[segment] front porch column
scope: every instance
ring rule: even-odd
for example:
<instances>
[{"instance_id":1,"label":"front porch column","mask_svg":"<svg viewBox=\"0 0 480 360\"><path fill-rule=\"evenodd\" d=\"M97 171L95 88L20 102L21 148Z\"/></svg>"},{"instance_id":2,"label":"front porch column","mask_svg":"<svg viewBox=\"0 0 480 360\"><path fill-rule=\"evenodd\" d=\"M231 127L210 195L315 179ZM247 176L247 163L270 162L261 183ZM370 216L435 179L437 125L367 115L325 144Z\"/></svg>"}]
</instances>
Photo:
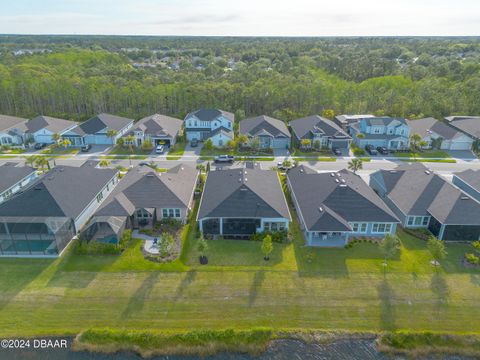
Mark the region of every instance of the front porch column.
<instances>
[{"instance_id":1,"label":"front porch column","mask_svg":"<svg viewBox=\"0 0 480 360\"><path fill-rule=\"evenodd\" d=\"M219 234L222 235L223 235L223 218L219 218Z\"/></svg>"}]
</instances>

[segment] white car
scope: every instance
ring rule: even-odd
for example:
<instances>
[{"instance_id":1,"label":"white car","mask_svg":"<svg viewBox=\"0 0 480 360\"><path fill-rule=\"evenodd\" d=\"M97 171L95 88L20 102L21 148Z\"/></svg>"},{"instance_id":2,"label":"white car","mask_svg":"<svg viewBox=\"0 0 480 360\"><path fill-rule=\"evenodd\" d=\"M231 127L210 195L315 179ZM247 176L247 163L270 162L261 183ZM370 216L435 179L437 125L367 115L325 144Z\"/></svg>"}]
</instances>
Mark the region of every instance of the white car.
<instances>
[{"instance_id":1,"label":"white car","mask_svg":"<svg viewBox=\"0 0 480 360\"><path fill-rule=\"evenodd\" d=\"M164 150L164 146L162 145L157 145L156 148L155 152L158 154L163 154Z\"/></svg>"}]
</instances>

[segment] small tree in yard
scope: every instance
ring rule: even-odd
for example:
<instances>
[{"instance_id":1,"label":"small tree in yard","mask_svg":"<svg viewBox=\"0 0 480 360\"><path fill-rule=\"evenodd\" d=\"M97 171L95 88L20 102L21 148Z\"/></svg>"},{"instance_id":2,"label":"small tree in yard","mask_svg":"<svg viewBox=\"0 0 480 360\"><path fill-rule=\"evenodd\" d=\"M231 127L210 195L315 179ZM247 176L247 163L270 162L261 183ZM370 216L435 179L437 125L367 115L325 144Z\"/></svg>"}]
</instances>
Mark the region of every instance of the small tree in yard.
<instances>
[{"instance_id":1,"label":"small tree in yard","mask_svg":"<svg viewBox=\"0 0 480 360\"><path fill-rule=\"evenodd\" d=\"M415 133L410 136L410 143L411 151L415 153L418 149L419 144L422 140L422 136L416 133Z\"/></svg>"},{"instance_id":2,"label":"small tree in yard","mask_svg":"<svg viewBox=\"0 0 480 360\"><path fill-rule=\"evenodd\" d=\"M363 162L362 160L357 158L353 158L348 164L348 169L353 171L355 173L363 168Z\"/></svg>"},{"instance_id":3,"label":"small tree in yard","mask_svg":"<svg viewBox=\"0 0 480 360\"><path fill-rule=\"evenodd\" d=\"M206 171L207 173L210 172L210 161L208 161L206 167Z\"/></svg>"},{"instance_id":4,"label":"small tree in yard","mask_svg":"<svg viewBox=\"0 0 480 360\"><path fill-rule=\"evenodd\" d=\"M117 131L112 129L108 129L106 135L106 136L112 140L112 144L115 144L114 139L118 133Z\"/></svg>"},{"instance_id":5,"label":"small tree in yard","mask_svg":"<svg viewBox=\"0 0 480 360\"><path fill-rule=\"evenodd\" d=\"M56 133L52 134L52 140L56 143L54 144L58 144L58 143L61 138L60 134L59 133Z\"/></svg>"},{"instance_id":6,"label":"small tree in yard","mask_svg":"<svg viewBox=\"0 0 480 360\"><path fill-rule=\"evenodd\" d=\"M365 137L366 136L362 133L357 133L356 136L356 138L360 139L364 139Z\"/></svg>"},{"instance_id":7,"label":"small tree in yard","mask_svg":"<svg viewBox=\"0 0 480 360\"><path fill-rule=\"evenodd\" d=\"M125 142L124 138L118 138L116 144L122 147L124 146L124 142Z\"/></svg>"},{"instance_id":8,"label":"small tree in yard","mask_svg":"<svg viewBox=\"0 0 480 360\"><path fill-rule=\"evenodd\" d=\"M242 134L240 134L239 136L238 134L237 141L240 146L241 146L245 145L248 141L248 137L246 135Z\"/></svg>"},{"instance_id":9,"label":"small tree in yard","mask_svg":"<svg viewBox=\"0 0 480 360\"><path fill-rule=\"evenodd\" d=\"M65 138L61 140L60 143L64 148L66 148L70 146L71 145L71 141L68 139Z\"/></svg>"},{"instance_id":10,"label":"small tree in yard","mask_svg":"<svg viewBox=\"0 0 480 360\"><path fill-rule=\"evenodd\" d=\"M264 255L264 260L267 261L269 260L269 256L270 254L273 250L273 246L272 239L271 235L266 235L263 239L261 248L262 252Z\"/></svg>"},{"instance_id":11,"label":"small tree in yard","mask_svg":"<svg viewBox=\"0 0 480 360\"><path fill-rule=\"evenodd\" d=\"M305 148L309 148L311 145L311 140L307 139L303 139L299 142L301 143L301 147L305 149Z\"/></svg>"},{"instance_id":12,"label":"small tree in yard","mask_svg":"<svg viewBox=\"0 0 480 360\"><path fill-rule=\"evenodd\" d=\"M384 271L386 271L387 264L387 260L391 258L396 255L399 251L401 246L401 244L400 240L398 236L394 235L387 234L385 238L381 244L380 243L380 248L384 256L384 261L383 265L384 267Z\"/></svg>"},{"instance_id":13,"label":"small tree in yard","mask_svg":"<svg viewBox=\"0 0 480 360\"><path fill-rule=\"evenodd\" d=\"M130 135L126 137L125 140L128 144L128 145L129 150L132 154L134 150L133 147L135 141L135 137L134 135Z\"/></svg>"},{"instance_id":14,"label":"small tree in yard","mask_svg":"<svg viewBox=\"0 0 480 360\"><path fill-rule=\"evenodd\" d=\"M107 167L111 164L110 163L107 159L103 159L99 162L99 166L102 167Z\"/></svg>"},{"instance_id":15,"label":"small tree in yard","mask_svg":"<svg viewBox=\"0 0 480 360\"><path fill-rule=\"evenodd\" d=\"M320 150L321 146L321 143L318 139L314 141L313 146L316 150Z\"/></svg>"},{"instance_id":16,"label":"small tree in yard","mask_svg":"<svg viewBox=\"0 0 480 360\"><path fill-rule=\"evenodd\" d=\"M200 254L200 259L199 257L200 264L207 264L208 262L208 260L205 254L205 253L208 249L208 244L206 240L204 239L203 234L201 234L197 244L197 249Z\"/></svg>"},{"instance_id":17,"label":"small tree in yard","mask_svg":"<svg viewBox=\"0 0 480 360\"><path fill-rule=\"evenodd\" d=\"M212 150L213 148L213 143L211 139L207 139L204 144L204 148L207 150Z\"/></svg>"},{"instance_id":18,"label":"small tree in yard","mask_svg":"<svg viewBox=\"0 0 480 360\"><path fill-rule=\"evenodd\" d=\"M260 139L258 137L254 137L250 142L250 145L253 150L256 151L260 148Z\"/></svg>"},{"instance_id":19,"label":"small tree in yard","mask_svg":"<svg viewBox=\"0 0 480 360\"><path fill-rule=\"evenodd\" d=\"M427 247L434 260L432 262L433 265L436 266L440 265L439 261L445 258L447 254L447 252L444 243L440 240L434 236L430 236L427 243Z\"/></svg>"}]
</instances>

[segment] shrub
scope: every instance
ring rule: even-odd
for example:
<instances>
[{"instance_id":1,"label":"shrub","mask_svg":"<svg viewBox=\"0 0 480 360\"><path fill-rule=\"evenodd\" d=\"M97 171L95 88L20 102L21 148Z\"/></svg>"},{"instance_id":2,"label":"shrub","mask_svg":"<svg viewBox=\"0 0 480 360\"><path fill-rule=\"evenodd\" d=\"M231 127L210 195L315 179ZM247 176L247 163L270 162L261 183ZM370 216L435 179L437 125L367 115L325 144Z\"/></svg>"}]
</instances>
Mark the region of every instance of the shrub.
<instances>
[{"instance_id":1,"label":"shrub","mask_svg":"<svg viewBox=\"0 0 480 360\"><path fill-rule=\"evenodd\" d=\"M476 250L480 250L480 241L474 241L473 243L472 241L472 245Z\"/></svg>"},{"instance_id":2,"label":"shrub","mask_svg":"<svg viewBox=\"0 0 480 360\"><path fill-rule=\"evenodd\" d=\"M122 249L118 246L114 244L109 243L105 243L94 241L86 242L88 241L80 241L77 246L75 250L76 253L82 255L115 255L120 253Z\"/></svg>"},{"instance_id":3,"label":"shrub","mask_svg":"<svg viewBox=\"0 0 480 360\"><path fill-rule=\"evenodd\" d=\"M466 253L465 255L465 259L471 264L475 265L479 265L480 263L480 258L476 255L472 253Z\"/></svg>"},{"instance_id":4,"label":"shrub","mask_svg":"<svg viewBox=\"0 0 480 360\"><path fill-rule=\"evenodd\" d=\"M262 241L263 239L266 235L270 235L272 239L273 242L282 243L287 241L288 236L287 231L278 231L274 232L268 231L263 231L265 232L257 233L251 236L251 240L256 241Z\"/></svg>"},{"instance_id":5,"label":"shrub","mask_svg":"<svg viewBox=\"0 0 480 360\"><path fill-rule=\"evenodd\" d=\"M353 154L356 156L361 156L365 155L365 150L364 150L360 148L354 147L356 148L352 148Z\"/></svg>"}]
</instances>

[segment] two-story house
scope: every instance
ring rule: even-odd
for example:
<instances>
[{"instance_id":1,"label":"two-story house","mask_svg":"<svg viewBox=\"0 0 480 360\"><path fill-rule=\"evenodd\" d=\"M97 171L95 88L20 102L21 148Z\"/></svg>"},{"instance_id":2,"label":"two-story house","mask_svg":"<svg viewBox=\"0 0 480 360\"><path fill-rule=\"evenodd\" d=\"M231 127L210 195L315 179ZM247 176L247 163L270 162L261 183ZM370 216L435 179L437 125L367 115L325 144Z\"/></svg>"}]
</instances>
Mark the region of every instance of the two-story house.
<instances>
[{"instance_id":1,"label":"two-story house","mask_svg":"<svg viewBox=\"0 0 480 360\"><path fill-rule=\"evenodd\" d=\"M190 113L184 119L185 134L188 141L194 140L203 141L211 139L214 146L220 147L225 146L227 142L234 139L233 124L234 126L234 114L218 109L200 109Z\"/></svg>"},{"instance_id":2,"label":"two-story house","mask_svg":"<svg viewBox=\"0 0 480 360\"><path fill-rule=\"evenodd\" d=\"M350 126L350 133L356 145L361 148L367 145L372 145L376 147L385 147L390 150L401 150L409 147L409 140L411 129L407 122L404 118L378 117L372 118L363 118L357 123ZM357 135L362 134L362 136Z\"/></svg>"}]
</instances>

